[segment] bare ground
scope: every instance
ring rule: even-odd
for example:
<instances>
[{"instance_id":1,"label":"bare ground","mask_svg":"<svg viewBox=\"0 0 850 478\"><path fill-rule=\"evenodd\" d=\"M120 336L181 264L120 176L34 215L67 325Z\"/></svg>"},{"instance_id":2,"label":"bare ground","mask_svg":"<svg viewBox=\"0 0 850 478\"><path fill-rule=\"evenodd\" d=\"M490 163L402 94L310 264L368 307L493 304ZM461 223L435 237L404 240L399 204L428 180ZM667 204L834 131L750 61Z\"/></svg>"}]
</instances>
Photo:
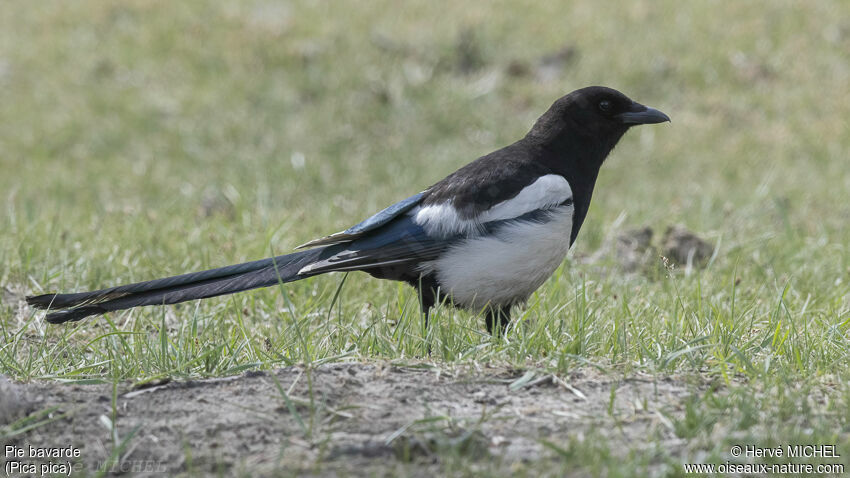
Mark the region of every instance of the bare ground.
<instances>
[{"instance_id":1,"label":"bare ground","mask_svg":"<svg viewBox=\"0 0 850 478\"><path fill-rule=\"evenodd\" d=\"M324 365L308 370L295 366L271 372L253 372L230 378L165 383L145 388L118 387L113 401L113 385L66 385L49 382L13 385L28 414L58 406L51 416L60 418L13 437L5 443L25 447L59 447L72 445L82 450L76 469L96 473L110 457L114 443L126 443L113 470L158 471L169 475L218 472L227 475L386 475L407 474L433 476L452 468L452 460L464 460L465 466L509 474L541 460L554 471L566 456L545 443L567 448L568 443L599 435L616 451L620 443L623 451L661 443L668 451L681 445L666 417L680 415L683 401L700 386L672 377L655 377L632 372L625 379L587 367L562 380L549 375L498 369L459 368L448 371L426 364L407 365L346 363ZM116 436L109 427L115 412ZM8 387L2 394L8 400L13 396Z\"/></svg>"}]
</instances>

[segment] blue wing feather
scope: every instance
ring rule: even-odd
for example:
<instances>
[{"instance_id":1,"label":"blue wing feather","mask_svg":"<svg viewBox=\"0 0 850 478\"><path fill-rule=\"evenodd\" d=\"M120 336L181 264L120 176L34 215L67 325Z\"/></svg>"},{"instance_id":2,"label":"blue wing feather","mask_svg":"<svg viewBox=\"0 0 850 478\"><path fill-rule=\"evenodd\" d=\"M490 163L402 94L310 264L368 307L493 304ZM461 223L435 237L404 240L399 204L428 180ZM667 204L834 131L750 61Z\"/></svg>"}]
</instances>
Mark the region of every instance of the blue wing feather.
<instances>
[{"instance_id":1,"label":"blue wing feather","mask_svg":"<svg viewBox=\"0 0 850 478\"><path fill-rule=\"evenodd\" d=\"M349 242L356 240L366 233L374 230L385 225L402 214L410 210L419 204L424 196L424 191L394 204L382 210L363 221L343 231L318 239L309 242L299 246L296 249Z\"/></svg>"},{"instance_id":2,"label":"blue wing feather","mask_svg":"<svg viewBox=\"0 0 850 478\"><path fill-rule=\"evenodd\" d=\"M421 192L417 194L394 204L384 209L356 225L351 227L344 231L345 234L361 234L372 230L384 225L401 214L405 213L420 203L425 192Z\"/></svg>"}]
</instances>

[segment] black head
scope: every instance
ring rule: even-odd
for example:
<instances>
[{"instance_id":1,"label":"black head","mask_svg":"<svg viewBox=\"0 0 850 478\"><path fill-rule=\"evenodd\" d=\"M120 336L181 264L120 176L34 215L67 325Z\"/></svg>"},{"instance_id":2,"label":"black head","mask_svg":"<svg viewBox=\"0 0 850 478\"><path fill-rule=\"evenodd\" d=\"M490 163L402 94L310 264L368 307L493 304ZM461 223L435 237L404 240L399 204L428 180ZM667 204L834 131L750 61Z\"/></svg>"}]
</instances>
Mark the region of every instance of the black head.
<instances>
[{"instance_id":1,"label":"black head","mask_svg":"<svg viewBox=\"0 0 850 478\"><path fill-rule=\"evenodd\" d=\"M618 91L607 87L592 86L577 90L557 100L537 122L529 133L529 137L541 143L553 145L562 144L582 145L601 152L600 163L626 131L632 126L670 121L669 117L660 111L637 103Z\"/></svg>"},{"instance_id":2,"label":"black head","mask_svg":"<svg viewBox=\"0 0 850 478\"><path fill-rule=\"evenodd\" d=\"M577 90L557 100L544 115L540 117L526 137L521 142L537 150L536 158L550 170L564 176L572 187L575 210L570 243L574 242L588 210L597 175L603 162L625 132L632 126L670 121L669 117L658 110L644 106L611 88L595 86Z\"/></svg>"}]
</instances>

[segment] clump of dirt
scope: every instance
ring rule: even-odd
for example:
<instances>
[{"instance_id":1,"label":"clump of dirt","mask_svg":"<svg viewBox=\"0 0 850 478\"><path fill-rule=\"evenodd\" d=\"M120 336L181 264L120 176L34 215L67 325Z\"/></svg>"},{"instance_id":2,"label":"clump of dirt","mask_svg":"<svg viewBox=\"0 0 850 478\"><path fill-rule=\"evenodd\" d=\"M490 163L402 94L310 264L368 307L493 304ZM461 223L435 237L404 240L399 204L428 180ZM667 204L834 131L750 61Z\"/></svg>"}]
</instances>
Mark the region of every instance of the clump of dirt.
<instances>
[{"instance_id":1,"label":"clump of dirt","mask_svg":"<svg viewBox=\"0 0 850 478\"><path fill-rule=\"evenodd\" d=\"M50 382L24 385L32 408L53 410L53 421L12 437L11 444L22 447L78 447L81 452L76 465L92 473L104 468L117 443L124 446L112 470L138 466L136 471L173 474L185 472L235 474L248 470L254 476L275 473L306 474L384 475L413 462L424 477L440 474L442 457L455 456L509 472L514 465L532 460L555 460L545 442L563 445L591 433L603 435L613 449L632 450L647 436L662 436L648 446L682 446L665 417L677 415L695 387L677 379L631 373L629 378L607 376L594 369L580 369L565 377L502 369L448 370L425 364L402 366L387 364L331 364L312 368L290 367L267 373L254 372L231 378L167 383L137 390L122 385L114 397L111 385L64 385Z\"/></svg>"},{"instance_id":2,"label":"clump of dirt","mask_svg":"<svg viewBox=\"0 0 850 478\"><path fill-rule=\"evenodd\" d=\"M714 251L714 246L705 240L683 227L677 226L669 226L662 241L662 250L665 256L677 263L688 267L692 266L703 265L710 259Z\"/></svg>"},{"instance_id":3,"label":"clump of dirt","mask_svg":"<svg viewBox=\"0 0 850 478\"><path fill-rule=\"evenodd\" d=\"M470 74L480 69L486 64L479 40L474 29L468 27L461 30L458 36L456 47L456 68L460 73L465 75Z\"/></svg>"},{"instance_id":4,"label":"clump of dirt","mask_svg":"<svg viewBox=\"0 0 850 478\"><path fill-rule=\"evenodd\" d=\"M616 253L617 261L626 272L634 272L645 267L653 261L657 256L657 251L652 244L653 231L649 226L644 228L627 231L617 236L616 247Z\"/></svg>"},{"instance_id":5,"label":"clump of dirt","mask_svg":"<svg viewBox=\"0 0 850 478\"><path fill-rule=\"evenodd\" d=\"M521 77L534 76L539 82L549 82L556 81L562 78L564 70L578 59L578 49L572 45L565 45L556 51L546 54L530 63L522 59L515 59L509 62L506 68L506 72L509 76L516 77Z\"/></svg>"},{"instance_id":6,"label":"clump of dirt","mask_svg":"<svg viewBox=\"0 0 850 478\"><path fill-rule=\"evenodd\" d=\"M207 188L204 192L197 210L197 217L206 218L217 215L224 216L231 220L235 220L236 210L233 199L223 191L213 188Z\"/></svg>"},{"instance_id":7,"label":"clump of dirt","mask_svg":"<svg viewBox=\"0 0 850 478\"><path fill-rule=\"evenodd\" d=\"M714 252L714 245L682 226L669 226L659 244L654 243L654 230L650 227L646 226L641 228L631 229L608 236L598 250L591 255L581 260L586 263L595 263L612 256L619 268L626 272L640 272L652 277L663 271L662 266L671 269L671 264L689 270L694 267L704 267Z\"/></svg>"}]
</instances>

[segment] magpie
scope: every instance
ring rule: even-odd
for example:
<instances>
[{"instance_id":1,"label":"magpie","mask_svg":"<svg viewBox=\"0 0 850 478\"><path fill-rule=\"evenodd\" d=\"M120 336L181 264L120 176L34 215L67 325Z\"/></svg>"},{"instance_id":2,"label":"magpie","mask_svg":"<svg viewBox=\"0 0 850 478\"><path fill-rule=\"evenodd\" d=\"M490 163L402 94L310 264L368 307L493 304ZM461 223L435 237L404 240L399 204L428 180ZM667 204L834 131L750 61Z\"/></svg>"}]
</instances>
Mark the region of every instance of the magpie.
<instances>
[{"instance_id":1,"label":"magpie","mask_svg":"<svg viewBox=\"0 0 850 478\"><path fill-rule=\"evenodd\" d=\"M512 306L523 303L560 266L586 218L600 165L631 126L671 121L663 112L638 103L608 87L593 86L574 91L558 99L535 123L526 136L512 144L473 161L422 192L390 206L346 230L308 242L296 248L305 250L252 262L81 293L49 294L27 297L27 303L36 308L50 310L45 319L50 323L77 321L89 316L141 306L170 304L206 298L285 283L335 271L363 271L375 277L405 282L417 289L425 321L431 308L439 302L483 313L488 331L492 334L507 327Z\"/></svg>"}]
</instances>

